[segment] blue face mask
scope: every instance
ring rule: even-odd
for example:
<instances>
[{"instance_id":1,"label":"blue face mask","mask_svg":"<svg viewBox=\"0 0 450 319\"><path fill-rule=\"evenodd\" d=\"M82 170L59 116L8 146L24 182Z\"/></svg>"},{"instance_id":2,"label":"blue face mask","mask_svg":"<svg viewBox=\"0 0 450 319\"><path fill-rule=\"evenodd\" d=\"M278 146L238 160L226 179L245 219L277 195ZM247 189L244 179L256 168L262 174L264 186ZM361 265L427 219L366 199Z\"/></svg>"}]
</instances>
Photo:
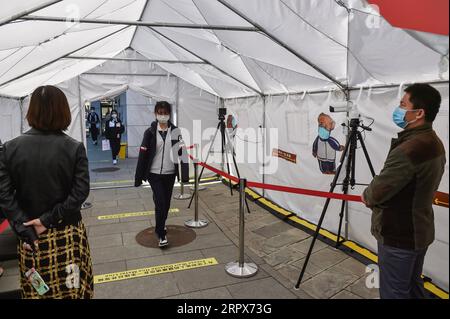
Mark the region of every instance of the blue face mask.
<instances>
[{"instance_id":1,"label":"blue face mask","mask_svg":"<svg viewBox=\"0 0 450 319\"><path fill-rule=\"evenodd\" d=\"M318 132L319 137L323 140L328 140L330 136L330 131L329 131L325 128L320 126Z\"/></svg>"},{"instance_id":2,"label":"blue face mask","mask_svg":"<svg viewBox=\"0 0 450 319\"><path fill-rule=\"evenodd\" d=\"M393 115L393 120L396 125L403 129L407 127L407 125L408 125L415 122L416 120L409 122L408 123L405 119L406 114L408 111L412 112L416 112L420 110L405 110L399 106L394 110Z\"/></svg>"}]
</instances>

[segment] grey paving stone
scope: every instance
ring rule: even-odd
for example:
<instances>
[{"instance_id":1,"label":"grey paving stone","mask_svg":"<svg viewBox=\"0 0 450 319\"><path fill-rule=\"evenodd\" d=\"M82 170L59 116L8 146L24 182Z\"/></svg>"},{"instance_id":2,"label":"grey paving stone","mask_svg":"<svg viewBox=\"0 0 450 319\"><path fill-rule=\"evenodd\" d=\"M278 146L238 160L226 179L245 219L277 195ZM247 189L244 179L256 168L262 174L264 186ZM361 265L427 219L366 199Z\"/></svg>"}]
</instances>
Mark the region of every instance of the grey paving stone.
<instances>
[{"instance_id":1,"label":"grey paving stone","mask_svg":"<svg viewBox=\"0 0 450 319\"><path fill-rule=\"evenodd\" d=\"M126 232L138 231L143 230L151 226L150 221L134 221L136 222L117 223L104 225L90 226L90 231L89 236L93 237L98 236L110 234L115 234L119 233Z\"/></svg>"},{"instance_id":2,"label":"grey paving stone","mask_svg":"<svg viewBox=\"0 0 450 319\"><path fill-rule=\"evenodd\" d=\"M136 258L140 258L153 256L162 255L162 251L159 249L148 248L136 245L134 246L120 246L104 248L97 248L91 249L91 253L92 259L93 264L99 264L111 262L127 260Z\"/></svg>"},{"instance_id":3,"label":"grey paving stone","mask_svg":"<svg viewBox=\"0 0 450 319\"><path fill-rule=\"evenodd\" d=\"M316 298L321 299L326 299L330 298L345 288L358 279L358 277L343 271L339 268L331 268L322 272L318 275L308 280L302 284L302 288L309 294Z\"/></svg>"},{"instance_id":4,"label":"grey paving stone","mask_svg":"<svg viewBox=\"0 0 450 319\"><path fill-rule=\"evenodd\" d=\"M206 257L215 257L220 264L226 264L230 262L234 262L238 260L239 256L239 249L234 245L228 245L228 246L212 248L210 249L206 249L202 250L203 255ZM249 256L245 255L245 262L255 262L254 260L249 258Z\"/></svg>"},{"instance_id":5,"label":"grey paving stone","mask_svg":"<svg viewBox=\"0 0 450 319\"><path fill-rule=\"evenodd\" d=\"M298 280L301 271L302 270L289 264L281 264L275 268L279 273L287 279L293 284L296 284ZM306 271L304 277L303 276L303 281L305 281L313 277L312 276L312 275Z\"/></svg>"},{"instance_id":6,"label":"grey paving stone","mask_svg":"<svg viewBox=\"0 0 450 319\"><path fill-rule=\"evenodd\" d=\"M185 294L183 294L167 297L167 299L230 299L234 298L232 296L226 287L220 287L218 288L208 289L194 292Z\"/></svg>"},{"instance_id":7,"label":"grey paving stone","mask_svg":"<svg viewBox=\"0 0 450 319\"><path fill-rule=\"evenodd\" d=\"M18 275L12 275L10 276L4 276L0 278L0 293L5 292L7 292L20 289L20 276Z\"/></svg>"},{"instance_id":8,"label":"grey paving stone","mask_svg":"<svg viewBox=\"0 0 450 319\"><path fill-rule=\"evenodd\" d=\"M362 299L362 298L346 290L343 290L337 294L330 299Z\"/></svg>"},{"instance_id":9,"label":"grey paving stone","mask_svg":"<svg viewBox=\"0 0 450 319\"><path fill-rule=\"evenodd\" d=\"M149 299L162 298L173 295L180 294L176 283L174 280L172 274L163 274L161 275L157 275L145 277L108 283L98 284L94 286L94 298L99 299Z\"/></svg>"},{"instance_id":10,"label":"grey paving stone","mask_svg":"<svg viewBox=\"0 0 450 319\"><path fill-rule=\"evenodd\" d=\"M305 254L308 252L312 241L311 237L308 238L303 240L297 243L291 245L290 247L299 251ZM323 249L330 246L319 240L316 240L313 250L313 253Z\"/></svg>"},{"instance_id":11,"label":"grey paving stone","mask_svg":"<svg viewBox=\"0 0 450 319\"><path fill-rule=\"evenodd\" d=\"M123 244L122 240L122 236L119 232L118 234L105 235L99 236L89 236L88 240L90 248L102 248L118 246L122 246Z\"/></svg>"},{"instance_id":12,"label":"grey paving stone","mask_svg":"<svg viewBox=\"0 0 450 319\"><path fill-rule=\"evenodd\" d=\"M296 296L274 279L272 278L266 278L252 281L228 286L227 287L233 297L237 299L296 299Z\"/></svg>"},{"instance_id":13,"label":"grey paving stone","mask_svg":"<svg viewBox=\"0 0 450 319\"><path fill-rule=\"evenodd\" d=\"M379 289L375 288L368 288L366 284L366 280L367 278L368 277L364 276L358 280L354 283L348 287L346 289L352 293L361 297L361 298L368 299L378 299L380 298L379 293Z\"/></svg>"},{"instance_id":14,"label":"grey paving stone","mask_svg":"<svg viewBox=\"0 0 450 319\"><path fill-rule=\"evenodd\" d=\"M100 275L118 272L125 271L127 270L126 263L125 261L120 261L116 262L98 264L93 264L93 271L94 275Z\"/></svg>"},{"instance_id":15,"label":"grey paving stone","mask_svg":"<svg viewBox=\"0 0 450 319\"><path fill-rule=\"evenodd\" d=\"M219 233L215 233L204 235L198 235L194 241L186 245L179 247L169 247L163 251L166 253L179 252L197 250L218 247L226 246L231 244L230 240L221 232Z\"/></svg>"},{"instance_id":16,"label":"grey paving stone","mask_svg":"<svg viewBox=\"0 0 450 319\"><path fill-rule=\"evenodd\" d=\"M277 248L285 247L290 245L299 241L299 240L298 236L284 233L275 236L267 239L265 243L270 247Z\"/></svg>"},{"instance_id":17,"label":"grey paving stone","mask_svg":"<svg viewBox=\"0 0 450 319\"><path fill-rule=\"evenodd\" d=\"M356 276L360 277L365 275L367 266L364 264L353 258L348 258L336 265L336 267L340 268L344 271L346 271Z\"/></svg>"},{"instance_id":18,"label":"grey paving stone","mask_svg":"<svg viewBox=\"0 0 450 319\"><path fill-rule=\"evenodd\" d=\"M266 238L271 238L281 234L282 233L291 229L294 227L284 222L280 221L281 222L276 222L272 224L267 225L261 228L254 231L255 233L260 235Z\"/></svg>"},{"instance_id":19,"label":"grey paving stone","mask_svg":"<svg viewBox=\"0 0 450 319\"><path fill-rule=\"evenodd\" d=\"M224 264L220 264L215 266L207 267L199 269L189 270L173 273L173 275L177 283L181 293L185 293L230 285L241 282L255 280L267 277L267 274L261 270L253 277L245 279L232 277L225 272Z\"/></svg>"},{"instance_id":20,"label":"grey paving stone","mask_svg":"<svg viewBox=\"0 0 450 319\"><path fill-rule=\"evenodd\" d=\"M275 266L284 263L292 262L292 261L300 259L304 256L303 254L295 250L288 247L287 248L283 248L276 251L264 257L261 257L271 266Z\"/></svg>"},{"instance_id":21,"label":"grey paving stone","mask_svg":"<svg viewBox=\"0 0 450 319\"><path fill-rule=\"evenodd\" d=\"M19 266L17 258L16 260L1 261L0 264L0 265L4 270L3 277L10 276L15 276L19 275ZM1 277L0 279L0 286L1 284Z\"/></svg>"}]
</instances>

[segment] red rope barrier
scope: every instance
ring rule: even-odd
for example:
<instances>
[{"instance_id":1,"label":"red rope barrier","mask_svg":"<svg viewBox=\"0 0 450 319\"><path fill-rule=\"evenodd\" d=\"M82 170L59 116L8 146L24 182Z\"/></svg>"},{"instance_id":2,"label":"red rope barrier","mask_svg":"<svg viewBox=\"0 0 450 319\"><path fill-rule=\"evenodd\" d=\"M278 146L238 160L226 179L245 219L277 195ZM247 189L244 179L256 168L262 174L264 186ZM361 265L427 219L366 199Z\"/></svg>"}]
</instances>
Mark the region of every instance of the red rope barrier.
<instances>
[{"instance_id":1,"label":"red rope barrier","mask_svg":"<svg viewBox=\"0 0 450 319\"><path fill-rule=\"evenodd\" d=\"M356 195L349 195L333 193L291 187L276 185L248 181L247 184L248 187L260 188L264 189L284 192L318 197L329 198L349 201L358 202L362 202L361 197ZM226 173L203 162L198 162L199 165L204 167L219 175L235 182L239 182L239 179L236 177ZM193 156L189 155L192 160L195 160Z\"/></svg>"},{"instance_id":2,"label":"red rope barrier","mask_svg":"<svg viewBox=\"0 0 450 319\"><path fill-rule=\"evenodd\" d=\"M8 220L4 220L0 225L0 234L4 232L9 226L9 224Z\"/></svg>"}]
</instances>

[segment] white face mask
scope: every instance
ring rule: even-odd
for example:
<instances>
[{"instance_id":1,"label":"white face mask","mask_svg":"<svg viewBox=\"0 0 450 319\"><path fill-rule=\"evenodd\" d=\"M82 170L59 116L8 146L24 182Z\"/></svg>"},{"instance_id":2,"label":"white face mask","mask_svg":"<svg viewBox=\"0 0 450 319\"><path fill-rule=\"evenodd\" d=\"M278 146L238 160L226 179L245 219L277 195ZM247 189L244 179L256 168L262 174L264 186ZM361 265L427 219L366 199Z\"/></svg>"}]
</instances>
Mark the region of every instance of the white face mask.
<instances>
[{"instance_id":1,"label":"white face mask","mask_svg":"<svg viewBox=\"0 0 450 319\"><path fill-rule=\"evenodd\" d=\"M156 117L157 121L163 124L169 123L168 122L170 118L170 115L157 115Z\"/></svg>"},{"instance_id":2,"label":"white face mask","mask_svg":"<svg viewBox=\"0 0 450 319\"><path fill-rule=\"evenodd\" d=\"M117 114L113 114L111 115L113 119L116 119L117 118Z\"/></svg>"}]
</instances>

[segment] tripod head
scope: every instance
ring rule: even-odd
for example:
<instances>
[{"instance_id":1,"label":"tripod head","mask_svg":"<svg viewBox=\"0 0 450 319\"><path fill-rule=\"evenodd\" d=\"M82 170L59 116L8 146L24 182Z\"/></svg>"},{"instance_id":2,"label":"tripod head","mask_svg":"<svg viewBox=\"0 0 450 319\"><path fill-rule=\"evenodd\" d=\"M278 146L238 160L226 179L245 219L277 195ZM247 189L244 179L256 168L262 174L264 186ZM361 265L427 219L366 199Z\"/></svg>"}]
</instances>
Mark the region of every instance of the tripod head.
<instances>
[{"instance_id":1,"label":"tripod head","mask_svg":"<svg viewBox=\"0 0 450 319\"><path fill-rule=\"evenodd\" d=\"M225 117L227 113L227 108L221 107L218 110L218 118L220 122L221 122L225 121Z\"/></svg>"}]
</instances>

